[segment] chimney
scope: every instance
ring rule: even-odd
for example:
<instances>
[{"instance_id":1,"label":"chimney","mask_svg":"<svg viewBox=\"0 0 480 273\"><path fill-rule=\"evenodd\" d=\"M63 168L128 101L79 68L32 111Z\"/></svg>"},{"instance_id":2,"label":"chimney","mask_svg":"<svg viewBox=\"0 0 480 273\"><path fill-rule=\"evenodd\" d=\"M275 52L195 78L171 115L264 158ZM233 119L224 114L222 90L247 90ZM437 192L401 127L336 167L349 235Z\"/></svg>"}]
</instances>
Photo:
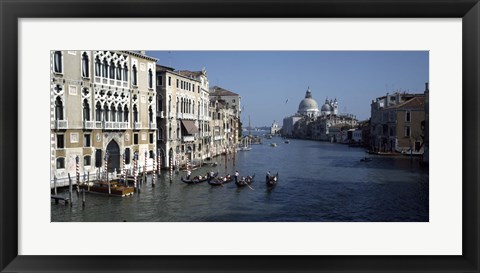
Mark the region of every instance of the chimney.
<instances>
[{"instance_id":1,"label":"chimney","mask_svg":"<svg viewBox=\"0 0 480 273\"><path fill-rule=\"evenodd\" d=\"M427 81L425 84L425 92L428 92L429 90L429 84Z\"/></svg>"}]
</instances>

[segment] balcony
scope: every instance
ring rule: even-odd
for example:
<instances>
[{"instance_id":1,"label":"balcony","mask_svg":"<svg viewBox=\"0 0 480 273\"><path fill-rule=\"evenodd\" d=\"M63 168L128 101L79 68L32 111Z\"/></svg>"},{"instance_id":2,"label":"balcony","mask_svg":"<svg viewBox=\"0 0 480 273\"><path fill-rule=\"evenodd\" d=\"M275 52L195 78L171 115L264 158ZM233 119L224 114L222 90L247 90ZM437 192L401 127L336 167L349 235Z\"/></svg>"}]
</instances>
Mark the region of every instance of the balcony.
<instances>
[{"instance_id":1,"label":"balcony","mask_svg":"<svg viewBox=\"0 0 480 273\"><path fill-rule=\"evenodd\" d=\"M209 136L209 132L203 132L202 135L204 137L208 137Z\"/></svg>"},{"instance_id":2,"label":"balcony","mask_svg":"<svg viewBox=\"0 0 480 273\"><path fill-rule=\"evenodd\" d=\"M127 129L128 127L128 122L111 122L107 121L106 123L105 121L105 125L104 129L107 130L116 130Z\"/></svg>"},{"instance_id":3,"label":"balcony","mask_svg":"<svg viewBox=\"0 0 480 273\"><path fill-rule=\"evenodd\" d=\"M94 129L95 127L95 122L93 121L83 121L83 129Z\"/></svg>"},{"instance_id":4,"label":"balcony","mask_svg":"<svg viewBox=\"0 0 480 273\"><path fill-rule=\"evenodd\" d=\"M153 122L149 122L149 129L152 130L156 130L157 128L157 124Z\"/></svg>"},{"instance_id":5,"label":"balcony","mask_svg":"<svg viewBox=\"0 0 480 273\"><path fill-rule=\"evenodd\" d=\"M135 122L134 125L134 129L136 130L141 129L141 122Z\"/></svg>"},{"instance_id":6,"label":"balcony","mask_svg":"<svg viewBox=\"0 0 480 273\"><path fill-rule=\"evenodd\" d=\"M68 121L66 120L54 120L51 125L51 129L59 130L66 129L67 129L68 125Z\"/></svg>"},{"instance_id":7,"label":"balcony","mask_svg":"<svg viewBox=\"0 0 480 273\"><path fill-rule=\"evenodd\" d=\"M224 136L222 135L218 136L214 136L214 140L216 141L219 140L223 140L224 138Z\"/></svg>"},{"instance_id":8,"label":"balcony","mask_svg":"<svg viewBox=\"0 0 480 273\"><path fill-rule=\"evenodd\" d=\"M165 118L164 111L158 111L157 113L157 117L161 118Z\"/></svg>"},{"instance_id":9,"label":"balcony","mask_svg":"<svg viewBox=\"0 0 480 273\"><path fill-rule=\"evenodd\" d=\"M95 128L98 129L103 129L103 122L101 121L95 121Z\"/></svg>"},{"instance_id":10,"label":"balcony","mask_svg":"<svg viewBox=\"0 0 480 273\"><path fill-rule=\"evenodd\" d=\"M182 140L184 141L182 142L191 142L195 141L195 137L193 136L183 136Z\"/></svg>"},{"instance_id":11,"label":"balcony","mask_svg":"<svg viewBox=\"0 0 480 273\"><path fill-rule=\"evenodd\" d=\"M185 119L192 120L196 120L196 116L195 114L185 113L178 113L177 116L178 119Z\"/></svg>"}]
</instances>

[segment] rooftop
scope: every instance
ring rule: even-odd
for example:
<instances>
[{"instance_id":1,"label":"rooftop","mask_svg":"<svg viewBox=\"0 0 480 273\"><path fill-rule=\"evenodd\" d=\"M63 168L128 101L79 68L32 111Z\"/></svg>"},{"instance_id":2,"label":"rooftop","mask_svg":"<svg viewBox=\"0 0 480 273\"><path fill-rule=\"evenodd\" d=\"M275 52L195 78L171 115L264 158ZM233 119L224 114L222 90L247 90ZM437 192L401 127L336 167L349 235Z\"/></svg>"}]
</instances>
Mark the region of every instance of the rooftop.
<instances>
[{"instance_id":1,"label":"rooftop","mask_svg":"<svg viewBox=\"0 0 480 273\"><path fill-rule=\"evenodd\" d=\"M214 96L239 96L238 94L231 91L230 91L218 86L215 86L210 88L210 94Z\"/></svg>"}]
</instances>

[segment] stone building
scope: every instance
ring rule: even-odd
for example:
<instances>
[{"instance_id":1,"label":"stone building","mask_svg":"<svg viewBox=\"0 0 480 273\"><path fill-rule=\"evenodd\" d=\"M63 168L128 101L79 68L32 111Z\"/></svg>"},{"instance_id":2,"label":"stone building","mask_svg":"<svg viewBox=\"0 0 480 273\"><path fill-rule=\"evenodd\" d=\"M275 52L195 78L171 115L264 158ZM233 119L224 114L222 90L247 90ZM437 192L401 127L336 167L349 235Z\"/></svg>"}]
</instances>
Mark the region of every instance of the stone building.
<instances>
[{"instance_id":1,"label":"stone building","mask_svg":"<svg viewBox=\"0 0 480 273\"><path fill-rule=\"evenodd\" d=\"M127 170L132 168L133 153L137 152L139 156L139 164L144 166L145 158L150 166L155 148L155 130L156 126L154 117L155 105L155 64L157 59L147 56L141 52L127 51L107 51L59 50L50 52L51 62L51 177L58 180L59 186L68 184L68 174L75 178L77 156L80 174L83 182L83 174L90 173L90 179L99 178L105 170L105 160L108 153L108 173L117 172L124 168L123 161L124 156Z\"/></svg>"},{"instance_id":2,"label":"stone building","mask_svg":"<svg viewBox=\"0 0 480 273\"><path fill-rule=\"evenodd\" d=\"M396 92L393 94L387 94L372 101L371 108L371 122L370 147L373 151L384 152L393 152L423 154L423 143L424 133L422 127L422 123L425 119L425 94L411 94Z\"/></svg>"},{"instance_id":3,"label":"stone building","mask_svg":"<svg viewBox=\"0 0 480 273\"><path fill-rule=\"evenodd\" d=\"M198 71L194 72L185 70L177 71L174 68L158 65L156 66L157 80L157 118L158 130L157 147L162 159L162 167L169 167L171 162L175 165L179 165L184 166L188 160L192 162L204 160L209 148L210 124L209 111L209 84L206 70Z\"/></svg>"},{"instance_id":4,"label":"stone building","mask_svg":"<svg viewBox=\"0 0 480 273\"><path fill-rule=\"evenodd\" d=\"M225 152L226 149L231 152L239 141L239 135L241 132L239 126L241 110L241 97L236 93L218 86L210 87L210 114L211 120L210 124L212 131L210 146L208 156L211 157L218 155Z\"/></svg>"},{"instance_id":5,"label":"stone building","mask_svg":"<svg viewBox=\"0 0 480 273\"><path fill-rule=\"evenodd\" d=\"M283 123L282 134L287 137L291 137L330 141L340 141L336 134L341 131L351 129L357 126L357 120L355 116L350 114L338 114L338 103L337 99L331 100L326 99L320 110L318 108L318 104L313 98L310 88L308 88L305 97L300 103L297 113L289 117L283 119Z\"/></svg>"}]
</instances>

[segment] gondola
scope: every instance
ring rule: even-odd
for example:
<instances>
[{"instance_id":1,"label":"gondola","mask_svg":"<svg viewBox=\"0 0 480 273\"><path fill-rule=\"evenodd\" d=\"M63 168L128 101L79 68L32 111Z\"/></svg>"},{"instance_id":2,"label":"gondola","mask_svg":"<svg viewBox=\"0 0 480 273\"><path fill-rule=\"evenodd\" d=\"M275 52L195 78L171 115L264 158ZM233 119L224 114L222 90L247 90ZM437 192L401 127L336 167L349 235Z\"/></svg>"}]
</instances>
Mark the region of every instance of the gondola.
<instances>
[{"instance_id":1,"label":"gondola","mask_svg":"<svg viewBox=\"0 0 480 273\"><path fill-rule=\"evenodd\" d=\"M275 186L277 184L278 180L278 171L276 175L267 175L266 178L266 182L267 186Z\"/></svg>"},{"instance_id":2,"label":"gondola","mask_svg":"<svg viewBox=\"0 0 480 273\"><path fill-rule=\"evenodd\" d=\"M372 161L372 158L365 157L360 160L362 162L367 162Z\"/></svg>"},{"instance_id":3,"label":"gondola","mask_svg":"<svg viewBox=\"0 0 480 273\"><path fill-rule=\"evenodd\" d=\"M242 177L242 179L235 181L235 183L237 186L238 187L243 187L249 185L254 182L255 173L253 176Z\"/></svg>"},{"instance_id":4,"label":"gondola","mask_svg":"<svg viewBox=\"0 0 480 273\"><path fill-rule=\"evenodd\" d=\"M188 179L183 177L181 177L181 181L188 184L196 184L201 183L207 181L209 181L211 177L207 175L201 177L197 176L193 177L192 179ZM218 172L212 176L213 178L217 176L218 174Z\"/></svg>"},{"instance_id":5,"label":"gondola","mask_svg":"<svg viewBox=\"0 0 480 273\"><path fill-rule=\"evenodd\" d=\"M208 183L213 186L216 186L223 185L223 184L231 182L233 179L231 175L228 175L224 177L220 176L221 177L214 177L208 180Z\"/></svg>"}]
</instances>

